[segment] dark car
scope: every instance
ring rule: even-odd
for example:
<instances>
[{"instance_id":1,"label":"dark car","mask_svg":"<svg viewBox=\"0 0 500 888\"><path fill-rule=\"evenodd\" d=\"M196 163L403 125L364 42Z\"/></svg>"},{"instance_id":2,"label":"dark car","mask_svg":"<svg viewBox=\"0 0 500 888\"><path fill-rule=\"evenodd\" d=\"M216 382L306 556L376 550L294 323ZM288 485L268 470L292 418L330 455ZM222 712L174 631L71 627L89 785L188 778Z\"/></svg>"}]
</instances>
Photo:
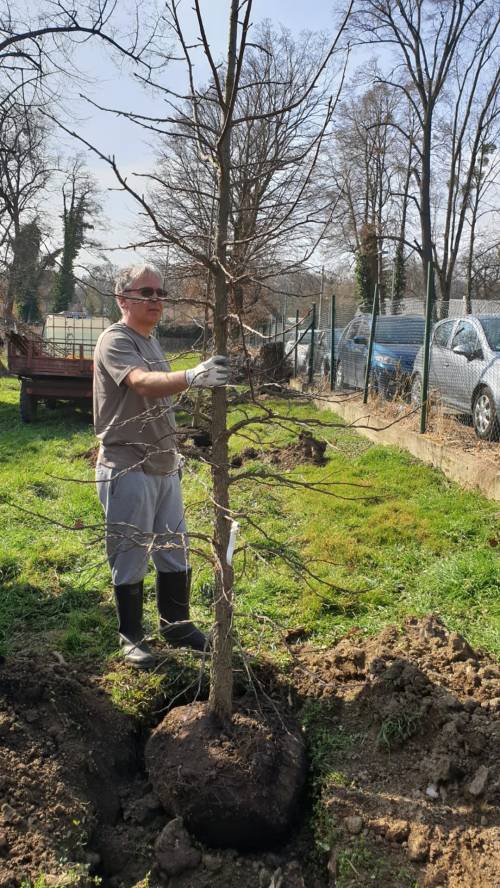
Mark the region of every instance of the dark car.
<instances>
[{"instance_id":1,"label":"dark car","mask_svg":"<svg viewBox=\"0 0 500 888\"><path fill-rule=\"evenodd\" d=\"M398 315L396 316L379 316L376 321L375 334L371 364L371 388L386 398L392 398L397 394L408 394L415 357L423 342L425 322L423 317L414 315ZM345 328L337 348L336 373L336 387L362 388L364 384L367 359L371 320L370 315L357 315Z\"/></svg>"},{"instance_id":2,"label":"dark car","mask_svg":"<svg viewBox=\"0 0 500 888\"><path fill-rule=\"evenodd\" d=\"M429 371L429 386L446 409L454 413L471 417L477 436L486 440L498 439L500 432L500 315L468 315L460 318L447 319L437 323L434 329L431 345ZM423 371L423 352L419 351L415 360L412 384L412 399L416 404L420 403Z\"/></svg>"}]
</instances>

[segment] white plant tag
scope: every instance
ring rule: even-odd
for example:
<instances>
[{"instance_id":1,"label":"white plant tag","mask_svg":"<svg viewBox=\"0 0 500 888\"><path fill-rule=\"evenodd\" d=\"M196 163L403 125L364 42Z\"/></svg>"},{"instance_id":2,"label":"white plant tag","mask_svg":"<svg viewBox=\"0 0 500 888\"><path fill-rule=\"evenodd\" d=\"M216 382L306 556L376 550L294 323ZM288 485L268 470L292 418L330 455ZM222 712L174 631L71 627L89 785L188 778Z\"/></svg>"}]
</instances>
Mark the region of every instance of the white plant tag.
<instances>
[{"instance_id":1,"label":"white plant tag","mask_svg":"<svg viewBox=\"0 0 500 888\"><path fill-rule=\"evenodd\" d=\"M232 565L232 560L236 543L236 539L239 529L239 523L232 519L231 524L230 535L227 549L226 558L226 562L228 565Z\"/></svg>"}]
</instances>

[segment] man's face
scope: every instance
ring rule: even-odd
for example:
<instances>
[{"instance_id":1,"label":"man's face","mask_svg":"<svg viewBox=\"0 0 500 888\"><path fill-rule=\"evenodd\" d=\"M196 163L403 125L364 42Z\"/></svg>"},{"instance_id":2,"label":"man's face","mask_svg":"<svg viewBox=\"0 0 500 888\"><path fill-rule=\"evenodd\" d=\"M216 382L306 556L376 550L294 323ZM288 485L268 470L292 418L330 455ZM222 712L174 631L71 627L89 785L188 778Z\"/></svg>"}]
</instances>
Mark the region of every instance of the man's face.
<instances>
[{"instance_id":1,"label":"man's face","mask_svg":"<svg viewBox=\"0 0 500 888\"><path fill-rule=\"evenodd\" d=\"M150 299L144 299L139 291L144 288L162 289L162 280L153 273L145 272L134 279L128 284L122 296L120 296L119 303L125 320L130 321L132 326L152 330L162 317L163 303L157 298L156 294Z\"/></svg>"}]
</instances>

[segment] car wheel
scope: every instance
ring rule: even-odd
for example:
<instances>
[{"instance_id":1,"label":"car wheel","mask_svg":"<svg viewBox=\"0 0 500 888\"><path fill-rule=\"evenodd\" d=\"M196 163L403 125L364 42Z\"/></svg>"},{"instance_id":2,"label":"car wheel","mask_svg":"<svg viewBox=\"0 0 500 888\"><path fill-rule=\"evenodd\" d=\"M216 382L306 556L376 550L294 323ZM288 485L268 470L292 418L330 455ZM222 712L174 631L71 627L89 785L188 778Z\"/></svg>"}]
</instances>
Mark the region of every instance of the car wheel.
<instances>
[{"instance_id":1,"label":"car wheel","mask_svg":"<svg viewBox=\"0 0 500 888\"><path fill-rule=\"evenodd\" d=\"M412 406L415 407L419 406L421 404L422 392L422 380L421 375L417 373L413 377L411 385L411 393L410 398Z\"/></svg>"},{"instance_id":2,"label":"car wheel","mask_svg":"<svg viewBox=\"0 0 500 888\"><path fill-rule=\"evenodd\" d=\"M492 392L487 388L482 388L475 397L472 410L473 425L477 436L484 440L497 440L500 435L500 423L497 415L495 403Z\"/></svg>"}]
</instances>

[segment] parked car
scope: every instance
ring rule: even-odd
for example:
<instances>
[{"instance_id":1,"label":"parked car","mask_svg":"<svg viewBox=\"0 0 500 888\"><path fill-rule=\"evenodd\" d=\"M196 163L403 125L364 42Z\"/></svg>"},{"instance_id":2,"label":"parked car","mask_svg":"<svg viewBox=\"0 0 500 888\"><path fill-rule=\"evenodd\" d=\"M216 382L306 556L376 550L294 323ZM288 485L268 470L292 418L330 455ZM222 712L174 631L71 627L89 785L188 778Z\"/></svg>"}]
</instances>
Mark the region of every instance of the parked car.
<instances>
[{"instance_id":1,"label":"parked car","mask_svg":"<svg viewBox=\"0 0 500 888\"><path fill-rule=\"evenodd\" d=\"M331 348L330 350L330 341L331 335L330 330L316 328L314 336L314 372L322 372L325 374L329 373ZM303 373L307 372L309 367L312 337L312 331L309 329L305 331L298 331L297 354L297 369L298 373ZM295 336L288 338L285 344L286 353L291 361L294 362L295 340ZM344 328L340 327L334 328L335 344L335 352Z\"/></svg>"},{"instance_id":2,"label":"parked car","mask_svg":"<svg viewBox=\"0 0 500 888\"><path fill-rule=\"evenodd\" d=\"M423 317L415 315L398 315L396 316L378 316L376 323L371 364L371 388L385 397L390 399L399 393L408 394L415 356L423 342L425 322ZM336 364L336 386L338 390L344 387L359 388L364 387L371 319L370 315L358 315L347 325L338 344Z\"/></svg>"},{"instance_id":3,"label":"parked car","mask_svg":"<svg viewBox=\"0 0 500 888\"><path fill-rule=\"evenodd\" d=\"M452 412L471 417L478 438L490 440L500 437L500 316L489 315L467 316L456 319L447 319L437 323L434 329L431 345L429 373L429 386L439 397L442 404ZM423 364L423 349L416 356L412 380L412 400L418 404L421 399Z\"/></svg>"}]
</instances>

